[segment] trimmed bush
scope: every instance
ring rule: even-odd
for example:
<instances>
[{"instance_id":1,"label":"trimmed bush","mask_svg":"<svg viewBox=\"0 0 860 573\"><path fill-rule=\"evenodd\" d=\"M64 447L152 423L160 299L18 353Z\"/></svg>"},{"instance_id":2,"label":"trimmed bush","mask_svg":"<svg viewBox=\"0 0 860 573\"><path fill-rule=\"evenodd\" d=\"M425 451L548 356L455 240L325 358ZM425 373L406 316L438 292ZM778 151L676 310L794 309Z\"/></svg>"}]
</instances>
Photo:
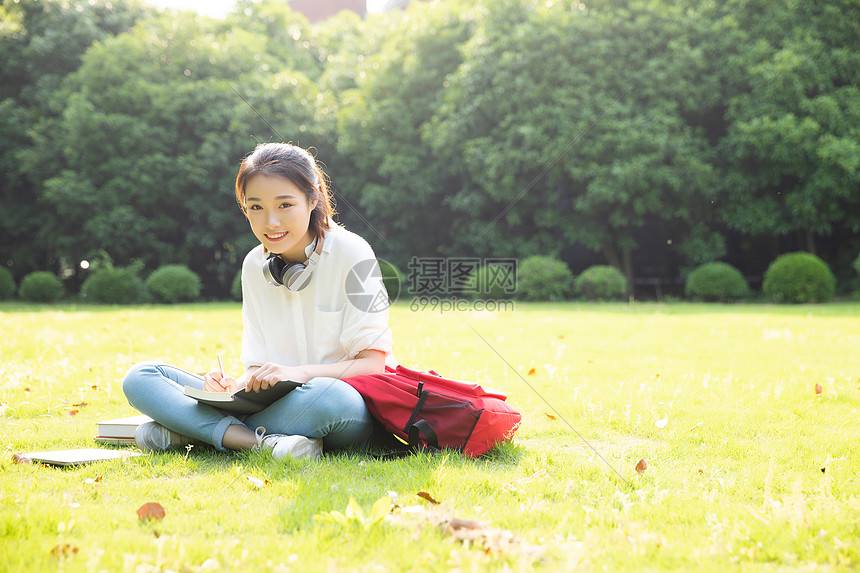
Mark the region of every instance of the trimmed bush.
<instances>
[{"instance_id":1,"label":"trimmed bush","mask_svg":"<svg viewBox=\"0 0 860 573\"><path fill-rule=\"evenodd\" d=\"M765 273L762 289L765 295L774 302L781 303L797 303L826 302L831 300L834 296L836 283L835 277L826 263L816 256L805 252L796 252L780 256L770 265Z\"/></svg>"},{"instance_id":2,"label":"trimmed bush","mask_svg":"<svg viewBox=\"0 0 860 573\"><path fill-rule=\"evenodd\" d=\"M572 291L573 275L566 263L549 256L534 255L527 258L518 265L517 272L517 290L521 299L529 301L560 301L566 299Z\"/></svg>"},{"instance_id":3,"label":"trimmed bush","mask_svg":"<svg viewBox=\"0 0 860 573\"><path fill-rule=\"evenodd\" d=\"M151 274L146 280L145 284L149 293L156 302L171 304L186 301L193 301L199 298L201 289L200 277L186 266L175 264L162 266Z\"/></svg>"},{"instance_id":4,"label":"trimmed bush","mask_svg":"<svg viewBox=\"0 0 860 573\"><path fill-rule=\"evenodd\" d=\"M22 279L18 292L20 299L30 302L54 302L62 298L64 289L62 283L58 277L52 273L47 271L36 271L29 274Z\"/></svg>"},{"instance_id":5,"label":"trimmed bush","mask_svg":"<svg viewBox=\"0 0 860 573\"><path fill-rule=\"evenodd\" d=\"M393 264L383 260L378 260L379 265L385 287L390 300L395 302L400 294L404 278L404 274Z\"/></svg>"},{"instance_id":6,"label":"trimmed bush","mask_svg":"<svg viewBox=\"0 0 860 573\"><path fill-rule=\"evenodd\" d=\"M463 284L464 296L468 298L495 300L503 300L512 298L515 288L514 277L510 276L514 265L501 265L490 262L486 265L479 267L472 271Z\"/></svg>"},{"instance_id":7,"label":"trimmed bush","mask_svg":"<svg viewBox=\"0 0 860 573\"><path fill-rule=\"evenodd\" d=\"M230 291L231 296L236 300L242 300L242 293L241 270L237 272L232 283Z\"/></svg>"},{"instance_id":8,"label":"trimmed bush","mask_svg":"<svg viewBox=\"0 0 860 573\"><path fill-rule=\"evenodd\" d=\"M84 282L81 288L81 295L84 301L93 303L112 304L132 304L143 302L146 298L146 287L143 281L138 275L138 267L134 266L123 268L114 267L109 263L92 272Z\"/></svg>"},{"instance_id":9,"label":"trimmed bush","mask_svg":"<svg viewBox=\"0 0 860 573\"><path fill-rule=\"evenodd\" d=\"M623 273L615 267L607 265L595 265L588 268L576 278L575 289L577 294L591 300L607 301L612 300L623 300L627 290L627 280Z\"/></svg>"},{"instance_id":10,"label":"trimmed bush","mask_svg":"<svg viewBox=\"0 0 860 573\"><path fill-rule=\"evenodd\" d=\"M14 295L16 287L12 273L6 267L0 267L0 300L4 300L11 299Z\"/></svg>"},{"instance_id":11,"label":"trimmed bush","mask_svg":"<svg viewBox=\"0 0 860 573\"><path fill-rule=\"evenodd\" d=\"M687 296L698 300L724 302L744 298L750 293L749 285L741 272L734 267L724 262L712 262L700 266L693 271L686 280L685 291Z\"/></svg>"}]
</instances>

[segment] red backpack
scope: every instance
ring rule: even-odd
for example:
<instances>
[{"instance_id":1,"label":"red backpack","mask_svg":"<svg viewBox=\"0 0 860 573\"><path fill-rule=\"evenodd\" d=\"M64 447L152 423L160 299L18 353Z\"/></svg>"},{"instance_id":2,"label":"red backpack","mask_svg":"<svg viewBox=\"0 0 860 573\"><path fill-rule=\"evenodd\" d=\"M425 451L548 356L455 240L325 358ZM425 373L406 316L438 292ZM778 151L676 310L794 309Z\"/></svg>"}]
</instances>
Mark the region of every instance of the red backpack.
<instances>
[{"instance_id":1,"label":"red backpack","mask_svg":"<svg viewBox=\"0 0 860 573\"><path fill-rule=\"evenodd\" d=\"M444 448L456 449L472 457L480 456L497 444L510 439L520 423L521 415L507 403L505 394L487 391L478 384L447 379L432 371L419 371L400 366L395 369L386 366L385 374L355 376L343 379L362 395L371 414L390 432L417 448L433 450Z\"/></svg>"}]
</instances>

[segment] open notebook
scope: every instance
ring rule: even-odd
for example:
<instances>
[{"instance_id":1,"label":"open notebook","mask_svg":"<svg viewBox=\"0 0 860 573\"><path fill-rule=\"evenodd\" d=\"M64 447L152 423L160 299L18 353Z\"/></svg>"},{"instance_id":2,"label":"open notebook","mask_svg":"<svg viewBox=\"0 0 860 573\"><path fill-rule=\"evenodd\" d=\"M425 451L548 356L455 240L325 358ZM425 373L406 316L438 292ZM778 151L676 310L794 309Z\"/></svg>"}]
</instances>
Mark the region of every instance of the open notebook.
<instances>
[{"instance_id":1,"label":"open notebook","mask_svg":"<svg viewBox=\"0 0 860 573\"><path fill-rule=\"evenodd\" d=\"M233 392L215 392L203 390L185 385L184 394L197 400L202 403L227 411L239 414L249 414L259 412L275 401L285 396L290 392L304 383L286 380L279 382L270 388L256 392L246 392L244 386Z\"/></svg>"}]
</instances>

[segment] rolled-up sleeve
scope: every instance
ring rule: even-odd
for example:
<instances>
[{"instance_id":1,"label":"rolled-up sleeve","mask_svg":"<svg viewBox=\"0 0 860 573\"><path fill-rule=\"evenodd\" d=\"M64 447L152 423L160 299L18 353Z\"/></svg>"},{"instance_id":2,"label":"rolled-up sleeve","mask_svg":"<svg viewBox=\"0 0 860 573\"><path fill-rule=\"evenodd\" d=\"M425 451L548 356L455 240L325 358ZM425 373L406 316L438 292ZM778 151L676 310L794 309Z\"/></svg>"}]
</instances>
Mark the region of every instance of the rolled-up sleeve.
<instances>
[{"instance_id":1,"label":"rolled-up sleeve","mask_svg":"<svg viewBox=\"0 0 860 573\"><path fill-rule=\"evenodd\" d=\"M365 350L375 350L383 352L389 357L392 353L393 338L388 322L388 309L376 312L364 311L348 303L344 321L344 325L341 335L340 341L348 356L353 358Z\"/></svg>"},{"instance_id":2,"label":"rolled-up sleeve","mask_svg":"<svg viewBox=\"0 0 860 573\"><path fill-rule=\"evenodd\" d=\"M340 341L342 347L349 358L354 358L364 350L376 350L385 353L387 358L392 355L393 336L389 326L388 295L379 273L378 263L370 246L365 243L350 254L351 262L345 268L353 268L362 261L373 260L377 270L362 282L361 296L357 297L347 293L347 301ZM346 278L345 283L350 284Z\"/></svg>"}]
</instances>

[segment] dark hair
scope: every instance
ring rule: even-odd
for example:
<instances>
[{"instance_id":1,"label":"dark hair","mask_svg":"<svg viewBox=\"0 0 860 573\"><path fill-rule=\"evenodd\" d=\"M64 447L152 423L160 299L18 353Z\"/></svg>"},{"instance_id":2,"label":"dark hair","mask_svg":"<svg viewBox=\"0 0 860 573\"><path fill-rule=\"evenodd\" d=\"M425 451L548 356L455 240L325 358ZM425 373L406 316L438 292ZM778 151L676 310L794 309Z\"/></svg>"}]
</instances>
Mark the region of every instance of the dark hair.
<instances>
[{"instance_id":1,"label":"dark hair","mask_svg":"<svg viewBox=\"0 0 860 573\"><path fill-rule=\"evenodd\" d=\"M245 196L247 183L254 177L260 175L280 178L292 183L305 194L309 203L316 199L318 203L311 214L309 226L310 230L318 236L330 228L329 220L334 213L330 191L324 174L311 154L306 150L294 145L285 143L267 143L258 145L255 150L243 159L236 180L235 189L236 199L241 209L245 212Z\"/></svg>"}]
</instances>

